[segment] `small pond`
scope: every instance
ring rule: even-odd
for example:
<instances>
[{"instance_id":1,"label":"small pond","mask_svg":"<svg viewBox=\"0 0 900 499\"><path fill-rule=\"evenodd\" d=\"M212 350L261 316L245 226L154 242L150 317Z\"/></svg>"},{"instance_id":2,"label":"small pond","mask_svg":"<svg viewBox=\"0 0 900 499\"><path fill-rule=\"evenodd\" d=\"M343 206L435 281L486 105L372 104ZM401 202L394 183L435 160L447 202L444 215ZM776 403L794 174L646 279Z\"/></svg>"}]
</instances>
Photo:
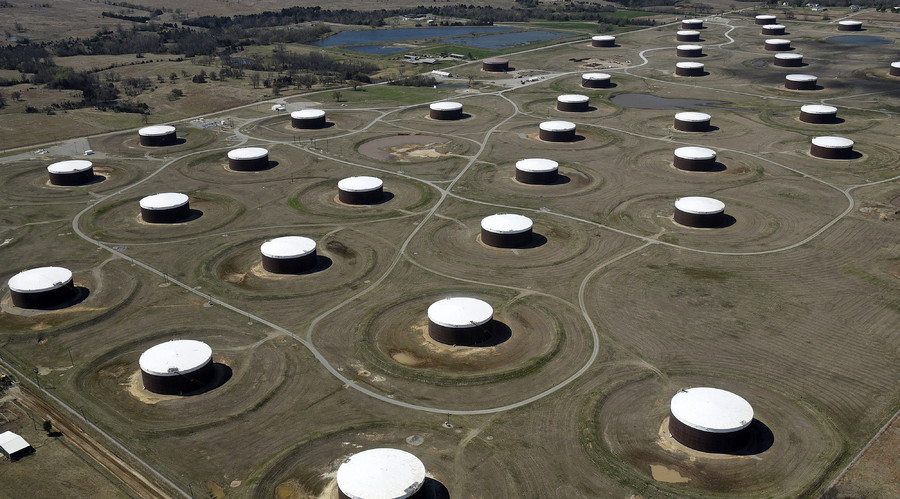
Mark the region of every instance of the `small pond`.
<instances>
[{"instance_id":1,"label":"small pond","mask_svg":"<svg viewBox=\"0 0 900 499\"><path fill-rule=\"evenodd\" d=\"M849 45L876 45L891 44L895 41L886 38L868 35L840 35L826 38L825 41L829 43Z\"/></svg>"},{"instance_id":2,"label":"small pond","mask_svg":"<svg viewBox=\"0 0 900 499\"><path fill-rule=\"evenodd\" d=\"M551 40L572 35L565 33L537 30L515 32L466 37L458 37L446 39L446 42L459 45L490 49L501 49L543 41Z\"/></svg>"},{"instance_id":3,"label":"small pond","mask_svg":"<svg viewBox=\"0 0 900 499\"><path fill-rule=\"evenodd\" d=\"M492 33L510 31L510 28L492 27L465 27L410 28L398 29L378 29L342 31L325 39L312 43L312 45L323 47L350 45L371 45L386 42L431 38L442 38L480 33Z\"/></svg>"}]
</instances>

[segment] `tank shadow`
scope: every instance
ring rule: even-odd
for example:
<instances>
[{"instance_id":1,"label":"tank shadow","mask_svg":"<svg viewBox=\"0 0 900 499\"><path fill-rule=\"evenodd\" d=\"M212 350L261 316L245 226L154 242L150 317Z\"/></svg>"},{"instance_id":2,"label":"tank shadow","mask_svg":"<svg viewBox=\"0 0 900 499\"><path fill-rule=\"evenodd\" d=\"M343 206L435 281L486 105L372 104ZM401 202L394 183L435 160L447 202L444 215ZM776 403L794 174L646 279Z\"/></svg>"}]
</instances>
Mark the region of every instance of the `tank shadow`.
<instances>
[{"instance_id":1,"label":"tank shadow","mask_svg":"<svg viewBox=\"0 0 900 499\"><path fill-rule=\"evenodd\" d=\"M770 428L754 417L749 427L749 440L746 446L741 449L732 452L729 454L745 456L760 454L771 448L774 442L774 436Z\"/></svg>"},{"instance_id":2,"label":"tank shadow","mask_svg":"<svg viewBox=\"0 0 900 499\"><path fill-rule=\"evenodd\" d=\"M214 374L212 380L204 386L193 391L181 394L184 396L193 396L205 394L223 385L229 381L233 375L233 371L228 365L214 362L213 367Z\"/></svg>"}]
</instances>

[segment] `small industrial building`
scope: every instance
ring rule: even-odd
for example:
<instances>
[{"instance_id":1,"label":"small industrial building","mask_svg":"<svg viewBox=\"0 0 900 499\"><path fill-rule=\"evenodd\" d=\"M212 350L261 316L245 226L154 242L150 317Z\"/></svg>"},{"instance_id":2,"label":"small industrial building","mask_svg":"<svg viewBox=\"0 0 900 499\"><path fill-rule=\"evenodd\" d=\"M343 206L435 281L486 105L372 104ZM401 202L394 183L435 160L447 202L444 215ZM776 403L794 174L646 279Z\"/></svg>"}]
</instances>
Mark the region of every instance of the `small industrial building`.
<instances>
[{"instance_id":1,"label":"small industrial building","mask_svg":"<svg viewBox=\"0 0 900 499\"><path fill-rule=\"evenodd\" d=\"M584 112L590 110L589 101L589 97L585 95L571 94L557 96L557 110L567 112Z\"/></svg>"},{"instance_id":2,"label":"small industrial building","mask_svg":"<svg viewBox=\"0 0 900 499\"><path fill-rule=\"evenodd\" d=\"M785 82L784 84L785 88L793 90L817 90L817 77L809 74L789 74L785 76Z\"/></svg>"},{"instance_id":3,"label":"small industrial building","mask_svg":"<svg viewBox=\"0 0 900 499\"><path fill-rule=\"evenodd\" d=\"M592 37L591 42L592 47L614 47L616 44L616 37L611 35L597 35Z\"/></svg>"},{"instance_id":4,"label":"small industrial building","mask_svg":"<svg viewBox=\"0 0 900 499\"><path fill-rule=\"evenodd\" d=\"M565 121L548 121L542 122L539 126L539 139L550 142L567 142L574 141L576 137L576 124Z\"/></svg>"},{"instance_id":5,"label":"small industrial building","mask_svg":"<svg viewBox=\"0 0 900 499\"><path fill-rule=\"evenodd\" d=\"M803 65L803 54L787 53L778 53L774 55L774 65L781 67L799 67Z\"/></svg>"},{"instance_id":6,"label":"small industrial building","mask_svg":"<svg viewBox=\"0 0 900 499\"><path fill-rule=\"evenodd\" d=\"M297 129L319 129L324 128L327 124L325 111L317 109L307 109L303 110L295 111L291 113L291 127Z\"/></svg>"},{"instance_id":7,"label":"small industrial building","mask_svg":"<svg viewBox=\"0 0 900 499\"><path fill-rule=\"evenodd\" d=\"M354 205L369 205L381 202L384 198L383 185L383 181L377 177L367 176L355 176L342 179L338 183L338 197L341 202Z\"/></svg>"},{"instance_id":8,"label":"small industrial building","mask_svg":"<svg viewBox=\"0 0 900 499\"><path fill-rule=\"evenodd\" d=\"M236 171L258 171L267 168L269 164L268 150L260 147L247 147L228 151L229 169Z\"/></svg>"},{"instance_id":9,"label":"small industrial building","mask_svg":"<svg viewBox=\"0 0 900 499\"><path fill-rule=\"evenodd\" d=\"M694 196L690 196L677 199L675 203L674 221L685 226L697 228L713 228L721 226L725 220L724 210L725 206L723 202L714 198Z\"/></svg>"},{"instance_id":10,"label":"small industrial building","mask_svg":"<svg viewBox=\"0 0 900 499\"><path fill-rule=\"evenodd\" d=\"M481 241L486 245L499 248L521 248L531 243L533 235L533 223L530 218L515 214L496 214L484 218L481 222Z\"/></svg>"},{"instance_id":11,"label":"small industrial building","mask_svg":"<svg viewBox=\"0 0 900 499\"><path fill-rule=\"evenodd\" d=\"M438 102L430 104L429 109L430 109L429 116L431 119L440 120L460 120L463 116L463 103L446 101L444 102Z\"/></svg>"},{"instance_id":12,"label":"small industrial building","mask_svg":"<svg viewBox=\"0 0 900 499\"><path fill-rule=\"evenodd\" d=\"M177 139L175 126L161 125L151 126L142 128L138 130L141 145L150 147L167 146L174 145Z\"/></svg>"},{"instance_id":13,"label":"small industrial building","mask_svg":"<svg viewBox=\"0 0 900 499\"><path fill-rule=\"evenodd\" d=\"M495 57L490 58L482 59L482 70L486 72L505 72L509 71L509 60L505 58Z\"/></svg>"},{"instance_id":14,"label":"small industrial building","mask_svg":"<svg viewBox=\"0 0 900 499\"><path fill-rule=\"evenodd\" d=\"M93 180L94 174L92 162L85 160L68 160L51 164L47 168L49 175L49 180L51 185L62 186L74 186L87 184Z\"/></svg>"},{"instance_id":15,"label":"small industrial building","mask_svg":"<svg viewBox=\"0 0 900 499\"><path fill-rule=\"evenodd\" d=\"M12 304L17 307L32 309L50 309L58 307L72 300L76 295L72 272L67 268L52 266L47 266L26 270L15 275L7 282L11 293Z\"/></svg>"},{"instance_id":16,"label":"small industrial building","mask_svg":"<svg viewBox=\"0 0 900 499\"><path fill-rule=\"evenodd\" d=\"M558 177L558 162L549 159L535 158L528 158L516 162L515 179L522 183L534 185L548 185L554 183Z\"/></svg>"},{"instance_id":17,"label":"small industrial building","mask_svg":"<svg viewBox=\"0 0 900 499\"><path fill-rule=\"evenodd\" d=\"M676 41L681 42L700 42L700 32L693 30L680 30L676 32Z\"/></svg>"},{"instance_id":18,"label":"small industrial building","mask_svg":"<svg viewBox=\"0 0 900 499\"><path fill-rule=\"evenodd\" d=\"M811 142L810 154L815 157L826 159L849 159L853 157L853 151L854 141L846 138L834 136L823 136L819 137L814 137Z\"/></svg>"},{"instance_id":19,"label":"small industrial building","mask_svg":"<svg viewBox=\"0 0 900 499\"><path fill-rule=\"evenodd\" d=\"M674 123L674 127L676 130L688 132L707 132L710 128L711 117L709 114L696 112L680 112L675 115Z\"/></svg>"},{"instance_id":20,"label":"small industrial building","mask_svg":"<svg viewBox=\"0 0 900 499\"><path fill-rule=\"evenodd\" d=\"M430 337L436 341L444 344L468 346L477 344L488 339L491 334L491 322L493 318L493 308L486 302L478 299L466 297L450 297L434 302L428 309L428 332Z\"/></svg>"},{"instance_id":21,"label":"small industrial building","mask_svg":"<svg viewBox=\"0 0 900 499\"><path fill-rule=\"evenodd\" d=\"M23 438L19 435L10 431L6 431L0 434L0 453L12 461L17 461L23 457L35 452L35 449Z\"/></svg>"},{"instance_id":22,"label":"small industrial building","mask_svg":"<svg viewBox=\"0 0 900 499\"><path fill-rule=\"evenodd\" d=\"M181 193L173 193L159 193L145 197L140 200L141 217L144 222L151 223L174 223L183 221L190 216L189 197Z\"/></svg>"},{"instance_id":23,"label":"small industrial building","mask_svg":"<svg viewBox=\"0 0 900 499\"><path fill-rule=\"evenodd\" d=\"M212 358L212 350L207 344L196 340L172 340L154 346L143 352L139 361L144 388L154 393L169 395L182 395L202 388L212 381L215 373Z\"/></svg>"},{"instance_id":24,"label":"small industrial building","mask_svg":"<svg viewBox=\"0 0 900 499\"><path fill-rule=\"evenodd\" d=\"M717 153L711 149L700 147L688 146L679 148L674 151L674 156L673 165L678 169L688 171L707 171L715 169Z\"/></svg>"},{"instance_id":25,"label":"small industrial building","mask_svg":"<svg viewBox=\"0 0 900 499\"><path fill-rule=\"evenodd\" d=\"M836 119L837 109L836 107L824 105L805 105L801 107L799 119L804 122L818 124L829 124L834 123Z\"/></svg>"},{"instance_id":26,"label":"small industrial building","mask_svg":"<svg viewBox=\"0 0 900 499\"><path fill-rule=\"evenodd\" d=\"M388 448L375 448L356 453L343 462L338 469L336 476L339 499L426 499L424 486L426 476L426 471L423 463L415 456L403 450Z\"/></svg>"},{"instance_id":27,"label":"small industrial building","mask_svg":"<svg viewBox=\"0 0 900 499\"><path fill-rule=\"evenodd\" d=\"M260 247L263 268L267 271L278 274L298 274L313 269L317 264L316 242L309 238L298 236L283 236L264 242Z\"/></svg>"},{"instance_id":28,"label":"small industrial building","mask_svg":"<svg viewBox=\"0 0 900 499\"><path fill-rule=\"evenodd\" d=\"M587 88L609 88L611 85L611 75L604 73L587 73L582 75L582 87Z\"/></svg>"},{"instance_id":29,"label":"small industrial building","mask_svg":"<svg viewBox=\"0 0 900 499\"><path fill-rule=\"evenodd\" d=\"M674 395L670 402L669 431L672 437L683 445L698 451L712 453L728 453L737 451L748 445L750 438L750 426L754 417L753 409L747 401L734 393L719 389L706 387L697 387L683 390Z\"/></svg>"},{"instance_id":30,"label":"small industrial building","mask_svg":"<svg viewBox=\"0 0 900 499\"><path fill-rule=\"evenodd\" d=\"M705 74L705 67L703 63L695 62L678 62L676 65L675 74L679 76L695 77L704 76Z\"/></svg>"}]
</instances>

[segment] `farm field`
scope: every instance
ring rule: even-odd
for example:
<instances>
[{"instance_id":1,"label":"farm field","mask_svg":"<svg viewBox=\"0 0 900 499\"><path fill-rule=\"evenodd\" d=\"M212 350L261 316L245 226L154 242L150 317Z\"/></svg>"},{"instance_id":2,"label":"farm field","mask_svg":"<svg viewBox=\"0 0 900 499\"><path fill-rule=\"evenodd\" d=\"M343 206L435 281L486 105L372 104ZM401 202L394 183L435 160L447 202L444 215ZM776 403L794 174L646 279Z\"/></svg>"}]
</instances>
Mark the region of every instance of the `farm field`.
<instances>
[{"instance_id":1,"label":"farm field","mask_svg":"<svg viewBox=\"0 0 900 499\"><path fill-rule=\"evenodd\" d=\"M330 90L257 102L249 93L229 102L197 104L203 119L173 121L178 139L171 146L146 147L135 128L48 145L46 154L10 153L0 157L0 358L24 389L56 397L85 431L110 435L137 457L129 461L173 497L337 498L336 470L353 453L379 447L399 448L418 456L435 486L451 497L848 497L897 491L889 448L897 439L896 420L854 460L900 409L900 140L900 77L888 74L900 35L884 23L866 21L864 33L893 43L867 46L830 43L837 21L782 21L803 67L778 67L751 15L704 17L701 58L676 57L678 23L617 34L615 47L593 47L590 38L507 54L510 72L484 72L480 61L458 63L438 88L362 86L337 103ZM669 400L685 388L707 386L733 391L753 405L753 438L747 446L728 454L703 453L682 445L668 432ZM83 455L31 429L28 417L13 401L0 398L0 413L12 415L11 428L40 443L35 454L14 463L0 460L0 475L15 469L12 496L37 487L50 467L99 496L135 493ZM191 396L158 395L144 389L138 359L151 346L171 339L198 339L212 347L215 381ZM428 307L452 295L479 298L493 307L490 340L471 346L443 344L429 336ZM49 311L15 307L8 280L25 269L51 265L71 269L79 298ZM264 269L260 245L280 236L304 236L316 241L316 263L309 271L280 275ZM516 248L495 248L485 242L480 220L499 213L523 214L534 222L531 242ZM140 199L161 192L185 193L191 216L175 224L148 223L141 217ZM702 229L674 221L676 200L692 196L713 197L726 205L720 223ZM381 178L386 194L374 204L353 205L339 199L338 180L363 175ZM46 166L76 157L93 162L94 181L70 188L50 184ZM558 178L546 186L516 180L516 161L542 157L558 162ZM674 167L676 148L705 147L717 153L710 171L688 171ZM268 149L267 166L251 173L231 169L227 153L244 146ZM844 160L812 155L811 139L822 136L849 137L854 145ZM800 107L812 104L835 106L838 118L826 125L800 121ZM675 129L676 112L708 113L711 127L699 133ZM293 127L290 112L324 109L326 126L309 130ZM546 121L567 121L576 127L571 141L549 141L539 127ZM462 103L461 119L436 120L428 104L447 100ZM784 75L809 72L819 79L812 90L787 90ZM584 112L559 111L556 98L567 93L590 97ZM585 88L583 73L609 73L609 88ZM700 77L675 75L676 62L702 61ZM39 134L45 120L21 133Z\"/></svg>"}]
</instances>

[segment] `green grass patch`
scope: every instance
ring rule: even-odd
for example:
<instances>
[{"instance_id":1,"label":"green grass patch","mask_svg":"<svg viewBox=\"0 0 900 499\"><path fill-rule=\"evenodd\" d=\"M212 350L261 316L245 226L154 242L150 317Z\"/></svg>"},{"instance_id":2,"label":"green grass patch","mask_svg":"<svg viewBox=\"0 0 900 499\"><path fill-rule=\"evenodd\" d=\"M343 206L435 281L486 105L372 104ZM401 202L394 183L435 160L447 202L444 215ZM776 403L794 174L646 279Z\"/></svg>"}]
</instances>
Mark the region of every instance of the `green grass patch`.
<instances>
[{"instance_id":1,"label":"green grass patch","mask_svg":"<svg viewBox=\"0 0 900 499\"><path fill-rule=\"evenodd\" d=\"M341 90L341 102L356 103L363 102L370 103L376 101L385 101L394 103L413 104L426 102L447 97L453 94L453 89L447 89L428 87L411 87L387 84L363 87L358 91L348 90ZM322 100L327 100L331 98L330 92L326 92L321 95Z\"/></svg>"},{"instance_id":2,"label":"green grass patch","mask_svg":"<svg viewBox=\"0 0 900 499\"><path fill-rule=\"evenodd\" d=\"M589 21L552 21L544 19L533 19L528 22L526 26L533 27L537 27L549 29L572 31L587 31L592 33L597 31L598 23Z\"/></svg>"}]
</instances>

